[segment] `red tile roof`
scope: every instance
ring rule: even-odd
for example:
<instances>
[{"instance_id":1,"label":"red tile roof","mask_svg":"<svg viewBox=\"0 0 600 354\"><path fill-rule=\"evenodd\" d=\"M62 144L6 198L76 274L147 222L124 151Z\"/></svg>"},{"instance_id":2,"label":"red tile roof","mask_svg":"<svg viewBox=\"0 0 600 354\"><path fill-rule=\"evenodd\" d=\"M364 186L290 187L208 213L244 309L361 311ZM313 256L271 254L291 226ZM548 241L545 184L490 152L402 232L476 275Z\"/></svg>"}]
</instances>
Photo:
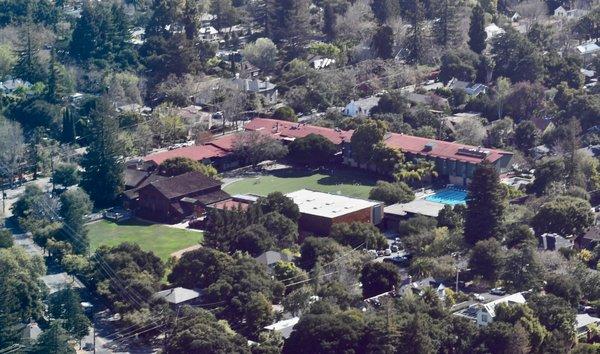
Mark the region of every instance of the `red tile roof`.
<instances>
[{"instance_id":1,"label":"red tile roof","mask_svg":"<svg viewBox=\"0 0 600 354\"><path fill-rule=\"evenodd\" d=\"M425 156L442 158L477 164L487 160L493 163L505 155L512 155L512 153L494 149L482 148L456 143L401 134L389 134L385 140L387 146L398 149L404 152ZM459 152L461 149L472 150L476 153L478 152L485 157L470 156Z\"/></svg>"},{"instance_id":2,"label":"red tile roof","mask_svg":"<svg viewBox=\"0 0 600 354\"><path fill-rule=\"evenodd\" d=\"M345 141L346 142L350 142L353 131L345 131L322 127L304 124L264 118L255 118L248 123L245 127L246 130L255 131L261 131L268 132L275 137L288 138L302 138L312 133L326 137L335 144L338 145Z\"/></svg>"},{"instance_id":3,"label":"red tile roof","mask_svg":"<svg viewBox=\"0 0 600 354\"><path fill-rule=\"evenodd\" d=\"M167 151L161 152L144 157L144 159L148 161L151 160L159 164L163 162L168 159L176 157L185 157L189 158L193 160L200 161L205 159L217 157L221 157L227 155L229 152L212 145L200 145L198 146L192 146L175 149Z\"/></svg>"},{"instance_id":4,"label":"red tile roof","mask_svg":"<svg viewBox=\"0 0 600 354\"><path fill-rule=\"evenodd\" d=\"M233 143L235 139L235 134L228 135L217 138L202 145L198 145L174 149L149 155L143 158L147 161L153 161L158 164L160 164L169 158L180 157L185 157L199 161L206 159L221 157L228 155L231 151L233 147Z\"/></svg>"}]
</instances>

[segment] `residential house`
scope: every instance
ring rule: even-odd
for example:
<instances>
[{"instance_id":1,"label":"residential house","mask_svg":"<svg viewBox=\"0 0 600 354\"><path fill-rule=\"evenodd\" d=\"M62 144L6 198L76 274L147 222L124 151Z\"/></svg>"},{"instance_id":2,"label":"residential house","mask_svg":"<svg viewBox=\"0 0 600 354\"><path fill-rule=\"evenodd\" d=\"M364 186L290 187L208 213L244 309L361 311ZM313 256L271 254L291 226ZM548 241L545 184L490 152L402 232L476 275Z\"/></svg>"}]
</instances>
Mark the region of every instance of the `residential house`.
<instances>
[{"instance_id":1,"label":"residential house","mask_svg":"<svg viewBox=\"0 0 600 354\"><path fill-rule=\"evenodd\" d=\"M150 107L144 106L141 105L136 103L131 103L133 104L128 104L117 107L116 109L118 113L127 113L131 112L145 115L149 114L153 111Z\"/></svg>"},{"instance_id":2,"label":"residential house","mask_svg":"<svg viewBox=\"0 0 600 354\"><path fill-rule=\"evenodd\" d=\"M248 78L244 79L239 76L237 73L236 76L233 80L233 83L240 89L246 92L254 93L259 94L265 97L268 103L273 104L277 102L278 98L278 90L276 85L267 81L263 81L255 78L251 79Z\"/></svg>"},{"instance_id":3,"label":"residential house","mask_svg":"<svg viewBox=\"0 0 600 354\"><path fill-rule=\"evenodd\" d=\"M21 340L26 343L34 343L42 333L43 332L40 328L38 324L35 322L29 322L21 331Z\"/></svg>"},{"instance_id":4,"label":"residential house","mask_svg":"<svg viewBox=\"0 0 600 354\"><path fill-rule=\"evenodd\" d=\"M137 189L138 198L134 211L139 217L161 222L179 222L187 217L199 215L203 213L207 205L230 198L229 194L221 190L222 182L206 176L199 172L191 172L180 175L161 179L149 183L141 188Z\"/></svg>"},{"instance_id":5,"label":"residential house","mask_svg":"<svg viewBox=\"0 0 600 354\"><path fill-rule=\"evenodd\" d=\"M544 233L538 237L538 245L540 249L551 251L555 251L561 249L561 248L572 249L574 244L572 237L567 238L555 233Z\"/></svg>"},{"instance_id":6,"label":"residential house","mask_svg":"<svg viewBox=\"0 0 600 354\"><path fill-rule=\"evenodd\" d=\"M593 42L589 42L583 44L576 47L576 51L580 56L585 64L593 61L591 60L600 54L600 46L597 44Z\"/></svg>"},{"instance_id":7,"label":"residential house","mask_svg":"<svg viewBox=\"0 0 600 354\"><path fill-rule=\"evenodd\" d=\"M11 79L1 82L0 83L0 93L9 94L11 94L18 90L29 90L32 86L32 84L26 81L16 78L18 79Z\"/></svg>"},{"instance_id":8,"label":"residential house","mask_svg":"<svg viewBox=\"0 0 600 354\"><path fill-rule=\"evenodd\" d=\"M600 323L600 318L594 317L587 314L576 314L576 320L574 326L577 338L583 340L590 335L590 329L594 326L598 326Z\"/></svg>"},{"instance_id":9,"label":"residential house","mask_svg":"<svg viewBox=\"0 0 600 354\"><path fill-rule=\"evenodd\" d=\"M259 196L250 194L238 194L240 195L235 195L230 198L207 206L209 208L223 210L241 210L245 211L253 204L257 202L260 198Z\"/></svg>"},{"instance_id":10,"label":"residential house","mask_svg":"<svg viewBox=\"0 0 600 354\"><path fill-rule=\"evenodd\" d=\"M299 321L299 317L293 317L293 318L282 320L271 325L264 327L265 330L277 332L285 339L289 338L292 332L294 327Z\"/></svg>"},{"instance_id":11,"label":"residential house","mask_svg":"<svg viewBox=\"0 0 600 354\"><path fill-rule=\"evenodd\" d=\"M369 116L371 109L378 105L380 98L376 96L372 96L357 100L353 100L342 110L342 114L346 116L352 117L356 117L360 115Z\"/></svg>"},{"instance_id":12,"label":"residential house","mask_svg":"<svg viewBox=\"0 0 600 354\"><path fill-rule=\"evenodd\" d=\"M270 268L272 268L277 262L281 261L286 262L292 262L292 257L288 254L275 251L267 251L254 258L256 261Z\"/></svg>"},{"instance_id":13,"label":"residential house","mask_svg":"<svg viewBox=\"0 0 600 354\"><path fill-rule=\"evenodd\" d=\"M206 27L201 27L198 31L198 35L200 40L205 41L215 41L219 39L218 37L219 33L214 27L210 26Z\"/></svg>"},{"instance_id":14,"label":"residential house","mask_svg":"<svg viewBox=\"0 0 600 354\"><path fill-rule=\"evenodd\" d=\"M555 18L566 19L577 19L582 17L586 15L589 11L582 9L569 9L569 7L565 5L562 5L555 9L553 14Z\"/></svg>"},{"instance_id":15,"label":"residential house","mask_svg":"<svg viewBox=\"0 0 600 354\"><path fill-rule=\"evenodd\" d=\"M583 235L576 240L576 244L579 249L586 249L591 250L595 248L600 242L600 226L593 226Z\"/></svg>"},{"instance_id":16,"label":"residential house","mask_svg":"<svg viewBox=\"0 0 600 354\"><path fill-rule=\"evenodd\" d=\"M566 18L567 16L567 9L563 6L561 5L554 10L554 14L552 14L556 17L562 18Z\"/></svg>"},{"instance_id":17,"label":"residential house","mask_svg":"<svg viewBox=\"0 0 600 354\"><path fill-rule=\"evenodd\" d=\"M211 25L212 23L212 21L216 20L217 16L217 15L206 13L202 13L200 16L200 23L201 27L207 27Z\"/></svg>"},{"instance_id":18,"label":"residential house","mask_svg":"<svg viewBox=\"0 0 600 354\"><path fill-rule=\"evenodd\" d=\"M454 315L464 317L469 319L476 323L479 327L486 326L493 322L496 315L496 308L499 304L516 305L521 305L526 303L526 300L521 292L505 296L484 304L479 303L471 304L468 308L455 312Z\"/></svg>"},{"instance_id":19,"label":"residential house","mask_svg":"<svg viewBox=\"0 0 600 354\"><path fill-rule=\"evenodd\" d=\"M48 294L52 294L66 288L79 289L84 289L85 285L76 277L70 275L64 272L61 273L49 274L41 277L40 280L44 283L48 290Z\"/></svg>"},{"instance_id":20,"label":"residential house","mask_svg":"<svg viewBox=\"0 0 600 354\"><path fill-rule=\"evenodd\" d=\"M301 231L309 232L318 235L325 236L329 234L333 225L340 223L363 222L378 225L383 219L383 203L375 201L366 200L302 189L285 195L292 200L298 206L300 213L300 218L298 224Z\"/></svg>"},{"instance_id":21,"label":"residential house","mask_svg":"<svg viewBox=\"0 0 600 354\"><path fill-rule=\"evenodd\" d=\"M495 37L501 35L505 33L505 30L493 23L485 27L486 37L486 41L489 41Z\"/></svg>"},{"instance_id":22,"label":"residential house","mask_svg":"<svg viewBox=\"0 0 600 354\"><path fill-rule=\"evenodd\" d=\"M384 217L383 224L385 229L397 231L399 227L400 221L408 219L414 216L420 215L435 218L439 215L439 212L444 208L445 204L430 201L423 199L417 199L407 203L401 203L385 206L384 211Z\"/></svg>"},{"instance_id":23,"label":"residential house","mask_svg":"<svg viewBox=\"0 0 600 354\"><path fill-rule=\"evenodd\" d=\"M189 289L181 287L175 287L177 288L168 289L160 291L154 294L154 298L159 298L165 300L172 307L177 307L181 306L185 304L192 304L200 299L200 293L194 290Z\"/></svg>"},{"instance_id":24,"label":"residential house","mask_svg":"<svg viewBox=\"0 0 600 354\"><path fill-rule=\"evenodd\" d=\"M486 85L478 83L471 83L459 80L453 77L448 84L447 87L452 90L459 90L463 91L468 95L472 97L476 97L481 94L487 94L488 88Z\"/></svg>"},{"instance_id":25,"label":"residential house","mask_svg":"<svg viewBox=\"0 0 600 354\"><path fill-rule=\"evenodd\" d=\"M136 27L130 30L130 36L129 43L130 43L136 46L140 46L144 44L145 42L145 28L141 27Z\"/></svg>"}]
</instances>

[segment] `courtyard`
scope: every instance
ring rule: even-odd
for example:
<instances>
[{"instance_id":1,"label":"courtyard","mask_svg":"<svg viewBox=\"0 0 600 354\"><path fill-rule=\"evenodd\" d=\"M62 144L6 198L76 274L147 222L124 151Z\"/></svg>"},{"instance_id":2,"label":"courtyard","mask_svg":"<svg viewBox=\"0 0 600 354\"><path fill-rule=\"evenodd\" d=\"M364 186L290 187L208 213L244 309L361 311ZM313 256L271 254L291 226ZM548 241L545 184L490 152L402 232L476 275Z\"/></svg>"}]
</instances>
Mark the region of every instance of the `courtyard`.
<instances>
[{"instance_id":1,"label":"courtyard","mask_svg":"<svg viewBox=\"0 0 600 354\"><path fill-rule=\"evenodd\" d=\"M370 191L375 185L378 179L376 176L360 170L348 169L322 169L314 170L294 168L285 168L264 172L259 174L242 176L225 185L223 189L231 195L242 194L253 194L264 196L276 191L284 193L288 193L302 189L308 189L316 191L341 195L358 198L367 199Z\"/></svg>"}]
</instances>

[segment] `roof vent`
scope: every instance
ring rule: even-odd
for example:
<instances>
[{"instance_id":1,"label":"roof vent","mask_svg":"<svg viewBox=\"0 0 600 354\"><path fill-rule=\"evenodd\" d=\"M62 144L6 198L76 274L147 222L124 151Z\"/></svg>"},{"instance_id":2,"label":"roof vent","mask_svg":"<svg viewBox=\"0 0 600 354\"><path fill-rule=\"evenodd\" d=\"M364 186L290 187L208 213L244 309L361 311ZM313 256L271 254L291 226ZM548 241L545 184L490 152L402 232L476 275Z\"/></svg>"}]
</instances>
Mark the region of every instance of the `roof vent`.
<instances>
[{"instance_id":1,"label":"roof vent","mask_svg":"<svg viewBox=\"0 0 600 354\"><path fill-rule=\"evenodd\" d=\"M435 146L435 143L433 142L428 142L428 143L424 145L424 151L428 151L426 152L432 151Z\"/></svg>"}]
</instances>

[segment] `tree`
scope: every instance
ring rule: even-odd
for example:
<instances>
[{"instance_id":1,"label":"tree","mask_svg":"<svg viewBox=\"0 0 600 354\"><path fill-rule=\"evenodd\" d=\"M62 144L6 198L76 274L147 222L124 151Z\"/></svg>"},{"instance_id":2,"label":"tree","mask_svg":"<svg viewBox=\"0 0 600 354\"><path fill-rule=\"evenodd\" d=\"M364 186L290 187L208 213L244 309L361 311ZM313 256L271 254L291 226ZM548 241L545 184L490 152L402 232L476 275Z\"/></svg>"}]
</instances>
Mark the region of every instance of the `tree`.
<instances>
[{"instance_id":1,"label":"tree","mask_svg":"<svg viewBox=\"0 0 600 354\"><path fill-rule=\"evenodd\" d=\"M55 58L55 52L53 48L51 55L48 72L48 77L46 91L46 97L49 102L54 103L60 103L66 96L72 92L73 86L64 67L58 63Z\"/></svg>"},{"instance_id":2,"label":"tree","mask_svg":"<svg viewBox=\"0 0 600 354\"><path fill-rule=\"evenodd\" d=\"M33 319L37 320L42 318L44 307L42 302L44 292L43 285L38 279L46 273L46 268L41 257L31 257L20 247L12 247L10 248L0 248L0 305L2 309L0 313L0 347L4 348L19 341L20 337L20 329L14 324L26 323Z\"/></svg>"},{"instance_id":3,"label":"tree","mask_svg":"<svg viewBox=\"0 0 600 354\"><path fill-rule=\"evenodd\" d=\"M477 67L479 63L479 59L472 51L449 51L442 54L439 79L446 83L447 83L454 78L464 81L471 82L476 79L477 71Z\"/></svg>"},{"instance_id":4,"label":"tree","mask_svg":"<svg viewBox=\"0 0 600 354\"><path fill-rule=\"evenodd\" d=\"M20 47L18 50L19 56L13 68L13 72L15 76L23 80L33 83L45 81L46 76L45 67L41 62L39 56L39 46L32 33L34 29L31 18L29 16L24 27L25 27L20 39Z\"/></svg>"},{"instance_id":5,"label":"tree","mask_svg":"<svg viewBox=\"0 0 600 354\"><path fill-rule=\"evenodd\" d=\"M481 146L484 139L485 139L487 132L481 120L477 118L472 119L467 119L457 122L455 129L456 130L455 135L456 140L461 143L470 145Z\"/></svg>"},{"instance_id":6,"label":"tree","mask_svg":"<svg viewBox=\"0 0 600 354\"><path fill-rule=\"evenodd\" d=\"M76 164L69 164L61 164L56 167L52 175L52 181L56 184L61 185L66 188L78 184L80 179L78 170Z\"/></svg>"},{"instance_id":7,"label":"tree","mask_svg":"<svg viewBox=\"0 0 600 354\"><path fill-rule=\"evenodd\" d=\"M17 56L15 55L14 50L10 44L4 43L0 45L0 80L2 80L8 75L12 72L12 67L16 64L17 60Z\"/></svg>"},{"instance_id":8,"label":"tree","mask_svg":"<svg viewBox=\"0 0 600 354\"><path fill-rule=\"evenodd\" d=\"M335 35L335 31L336 15L335 11L333 7L330 3L327 3L324 8L323 21L323 28L322 30L326 37L330 40L334 39ZM1 58L0 60L1 63ZM0 56L1 57L1 53Z\"/></svg>"},{"instance_id":9,"label":"tree","mask_svg":"<svg viewBox=\"0 0 600 354\"><path fill-rule=\"evenodd\" d=\"M219 30L225 27L228 27L234 25L237 17L236 9L233 5L231 0L211 0L210 7L211 13L217 17L213 22L216 28Z\"/></svg>"},{"instance_id":10,"label":"tree","mask_svg":"<svg viewBox=\"0 0 600 354\"><path fill-rule=\"evenodd\" d=\"M166 160L162 162L159 166L159 170L160 174L170 177L179 175L190 172L199 172L208 177L212 177L213 178L217 176L217 170L213 167L209 165L205 165L197 161L184 157L175 157Z\"/></svg>"},{"instance_id":11,"label":"tree","mask_svg":"<svg viewBox=\"0 0 600 354\"><path fill-rule=\"evenodd\" d=\"M267 272L267 268L252 258L242 254L236 254L234 264L227 269L225 271L216 282L209 286L205 291L205 297L207 302L226 302L222 307L221 316L231 323L232 326L238 326L243 329L242 333L249 334L255 333L257 324L253 321L261 321L262 315L254 314L247 306L256 293L261 293L269 303L278 302L283 295L284 285L276 280ZM259 306L264 310L264 305Z\"/></svg>"},{"instance_id":12,"label":"tree","mask_svg":"<svg viewBox=\"0 0 600 354\"><path fill-rule=\"evenodd\" d=\"M493 165L486 161L478 166L474 173L469 187L467 201L467 210L465 220L465 238L467 242L474 244L478 241L490 238L499 238L503 219L504 207L503 195L498 173Z\"/></svg>"},{"instance_id":13,"label":"tree","mask_svg":"<svg viewBox=\"0 0 600 354\"><path fill-rule=\"evenodd\" d=\"M71 108L67 107L63 112L62 123L63 128L62 129L62 141L69 144L76 142L76 119L75 114Z\"/></svg>"},{"instance_id":14,"label":"tree","mask_svg":"<svg viewBox=\"0 0 600 354\"><path fill-rule=\"evenodd\" d=\"M507 145L509 140L512 135L513 131L513 125L514 123L512 119L508 117L504 118L494 122L492 128L489 130L487 139L489 143L492 147L501 148L505 148Z\"/></svg>"},{"instance_id":15,"label":"tree","mask_svg":"<svg viewBox=\"0 0 600 354\"><path fill-rule=\"evenodd\" d=\"M273 39L277 43L285 41L293 48L299 48L304 44L310 33L309 24L309 0L266 0L267 22L266 26L268 37Z\"/></svg>"},{"instance_id":16,"label":"tree","mask_svg":"<svg viewBox=\"0 0 600 354\"><path fill-rule=\"evenodd\" d=\"M25 154L25 148L23 132L20 124L0 117L0 176L2 176L9 179L10 183L13 183L20 171Z\"/></svg>"},{"instance_id":17,"label":"tree","mask_svg":"<svg viewBox=\"0 0 600 354\"><path fill-rule=\"evenodd\" d=\"M189 288L205 288L216 282L222 273L233 264L233 258L227 254L207 247L203 247L196 250L185 252L172 269L168 277L169 282L174 285Z\"/></svg>"},{"instance_id":18,"label":"tree","mask_svg":"<svg viewBox=\"0 0 600 354\"><path fill-rule=\"evenodd\" d=\"M320 165L326 164L333 161L335 153L340 149L328 139L320 135L314 134L310 134L304 137L295 139L289 146L289 155L293 160L303 164Z\"/></svg>"},{"instance_id":19,"label":"tree","mask_svg":"<svg viewBox=\"0 0 600 354\"><path fill-rule=\"evenodd\" d=\"M13 240L12 234L9 230L5 229L1 229L0 232L0 248L8 248L12 247L14 243Z\"/></svg>"},{"instance_id":20,"label":"tree","mask_svg":"<svg viewBox=\"0 0 600 354\"><path fill-rule=\"evenodd\" d=\"M330 236L340 244L356 248L363 246L368 249L383 249L388 248L388 243L386 237L373 225L369 223L357 222L353 222L351 223L339 223L332 226Z\"/></svg>"},{"instance_id":21,"label":"tree","mask_svg":"<svg viewBox=\"0 0 600 354\"><path fill-rule=\"evenodd\" d=\"M56 320L61 320L63 328L79 341L88 334L91 323L84 313L81 304L81 300L76 291L71 288L66 288L50 295L48 313Z\"/></svg>"},{"instance_id":22,"label":"tree","mask_svg":"<svg viewBox=\"0 0 600 354\"><path fill-rule=\"evenodd\" d=\"M223 322L216 319L212 313L207 310L185 306L181 308L180 315L168 322L172 325L171 335L166 338L165 352L169 354L184 353L232 353L249 354L250 351L246 344L247 340L233 331Z\"/></svg>"},{"instance_id":23,"label":"tree","mask_svg":"<svg viewBox=\"0 0 600 354\"><path fill-rule=\"evenodd\" d=\"M409 52L408 57L408 61L412 63L419 63L424 59L425 53L425 33L423 26L424 18L422 1L418 0L410 0L408 13L409 13L411 27L407 41L407 47Z\"/></svg>"},{"instance_id":24,"label":"tree","mask_svg":"<svg viewBox=\"0 0 600 354\"><path fill-rule=\"evenodd\" d=\"M259 219L259 223L264 226L273 237L278 248L288 248L293 246L298 239L298 224L276 211L270 212L264 215Z\"/></svg>"},{"instance_id":25,"label":"tree","mask_svg":"<svg viewBox=\"0 0 600 354\"><path fill-rule=\"evenodd\" d=\"M503 260L504 251L500 242L495 239L488 239L477 242L472 249L469 263L469 267L474 273L482 276L487 280L494 282L499 277L503 264Z\"/></svg>"},{"instance_id":26,"label":"tree","mask_svg":"<svg viewBox=\"0 0 600 354\"><path fill-rule=\"evenodd\" d=\"M284 106L277 108L273 114L273 118L276 119L286 121L295 122L297 121L297 117L294 111L291 107L287 106Z\"/></svg>"},{"instance_id":27,"label":"tree","mask_svg":"<svg viewBox=\"0 0 600 354\"><path fill-rule=\"evenodd\" d=\"M357 353L362 352L361 347L361 341L365 329L361 317L357 316L352 313L328 314L309 314L302 316L301 320L295 327L289 338L285 341L282 353L286 354L315 353L340 353L344 352L351 353Z\"/></svg>"},{"instance_id":28,"label":"tree","mask_svg":"<svg viewBox=\"0 0 600 354\"><path fill-rule=\"evenodd\" d=\"M273 212L277 212L295 222L299 221L300 215L299 209L292 199L284 195L280 192L272 192L265 198L261 198L256 205L262 210L262 213L267 214Z\"/></svg>"},{"instance_id":29,"label":"tree","mask_svg":"<svg viewBox=\"0 0 600 354\"><path fill-rule=\"evenodd\" d=\"M286 292L291 293L298 289L303 288L305 292L308 288L304 285L308 278L308 273L298 267L293 262L277 261L273 267L273 273L276 279L280 281L286 285ZM287 303L293 302L298 300L298 297L304 297L297 294L290 296L288 293L287 299ZM292 304L291 308L286 307L285 298L283 304L287 311L295 312L292 309L300 306L297 304ZM311 289L308 294L306 302L308 302L313 294Z\"/></svg>"},{"instance_id":30,"label":"tree","mask_svg":"<svg viewBox=\"0 0 600 354\"><path fill-rule=\"evenodd\" d=\"M483 8L478 4L473 8L469 30L469 39L468 43L470 48L476 53L481 54L486 47L486 39L487 35L485 31L485 13Z\"/></svg>"},{"instance_id":31,"label":"tree","mask_svg":"<svg viewBox=\"0 0 600 354\"><path fill-rule=\"evenodd\" d=\"M381 24L386 23L399 15L399 2L394 0L374 0L370 5L372 11L374 15Z\"/></svg>"},{"instance_id":32,"label":"tree","mask_svg":"<svg viewBox=\"0 0 600 354\"><path fill-rule=\"evenodd\" d=\"M566 173L566 169L564 159L560 158L555 158L546 158L541 160L536 163L534 175L534 183L530 186L530 191L539 195L543 194L550 185L555 182L564 182Z\"/></svg>"},{"instance_id":33,"label":"tree","mask_svg":"<svg viewBox=\"0 0 600 354\"><path fill-rule=\"evenodd\" d=\"M67 191L61 195L61 201L60 214L64 222L63 231L65 239L69 241L73 247L74 251L79 254L83 254L87 252L89 247L89 241L87 237L87 230L85 226L85 222L84 217L92 211L92 203L88 195L82 190L77 188Z\"/></svg>"},{"instance_id":34,"label":"tree","mask_svg":"<svg viewBox=\"0 0 600 354\"><path fill-rule=\"evenodd\" d=\"M547 233L557 233L564 236L575 235L582 235L588 228L594 224L595 218L590 206L589 202L578 198L566 196L561 196L542 205L532 220L532 225L538 234Z\"/></svg>"},{"instance_id":35,"label":"tree","mask_svg":"<svg viewBox=\"0 0 600 354\"><path fill-rule=\"evenodd\" d=\"M439 227L447 227L452 230L462 226L463 222L464 222L463 217L463 213L460 207L456 206L444 205L443 209L439 213L436 219ZM464 205L462 208L464 209Z\"/></svg>"},{"instance_id":36,"label":"tree","mask_svg":"<svg viewBox=\"0 0 600 354\"><path fill-rule=\"evenodd\" d=\"M264 295L259 292L251 292L245 307L245 317L247 324L247 332L250 336L257 337L260 332L264 330L264 327L273 323L273 319L272 306L268 299Z\"/></svg>"},{"instance_id":37,"label":"tree","mask_svg":"<svg viewBox=\"0 0 600 354\"><path fill-rule=\"evenodd\" d=\"M273 248L275 241L273 236L264 226L255 224L256 225L251 225L241 231L232 245L232 251L243 251L249 253L252 257L256 257L265 252Z\"/></svg>"},{"instance_id":38,"label":"tree","mask_svg":"<svg viewBox=\"0 0 600 354\"><path fill-rule=\"evenodd\" d=\"M459 2L450 0L436 0L433 5L435 13L438 18L434 23L433 33L436 39L437 43L445 47L457 43L460 38L459 14L461 11Z\"/></svg>"},{"instance_id":39,"label":"tree","mask_svg":"<svg viewBox=\"0 0 600 354\"><path fill-rule=\"evenodd\" d=\"M538 111L542 109L545 96L545 88L538 83L522 82L517 82L512 88L505 100L506 106L506 114L513 118L517 122L530 119L536 116Z\"/></svg>"},{"instance_id":40,"label":"tree","mask_svg":"<svg viewBox=\"0 0 600 354\"><path fill-rule=\"evenodd\" d=\"M514 248L526 246L537 246L538 241L533 232L531 228L527 225L522 224L520 225L508 225L506 228L505 242L506 247L510 248Z\"/></svg>"},{"instance_id":41,"label":"tree","mask_svg":"<svg viewBox=\"0 0 600 354\"><path fill-rule=\"evenodd\" d=\"M479 334L476 340L476 342L483 352L496 354L507 353L525 353L529 351L530 342L525 329L519 324L514 326L505 322L495 321L493 323L485 327Z\"/></svg>"},{"instance_id":42,"label":"tree","mask_svg":"<svg viewBox=\"0 0 600 354\"><path fill-rule=\"evenodd\" d=\"M503 268L501 278L511 291L521 291L533 289L538 289L542 286L544 278L544 270L537 255L532 247L522 247L522 248L509 251L506 257Z\"/></svg>"},{"instance_id":43,"label":"tree","mask_svg":"<svg viewBox=\"0 0 600 354\"><path fill-rule=\"evenodd\" d=\"M255 165L266 160L275 160L283 158L288 152L287 148L279 141L267 135L260 132L245 132L236 136L233 145L233 154L235 155L244 163Z\"/></svg>"},{"instance_id":44,"label":"tree","mask_svg":"<svg viewBox=\"0 0 600 354\"><path fill-rule=\"evenodd\" d=\"M543 77L544 69L542 57L537 49L521 34L514 30L509 28L505 33L493 38L492 43L492 49L491 53L496 64L494 71L495 77L503 76L509 78L512 82L527 81L534 82L538 81Z\"/></svg>"},{"instance_id":45,"label":"tree","mask_svg":"<svg viewBox=\"0 0 600 354\"><path fill-rule=\"evenodd\" d=\"M387 263L377 263L368 263L363 267L360 278L360 281L362 285L363 297L368 298L390 291L396 287L400 280L398 269L395 265Z\"/></svg>"},{"instance_id":46,"label":"tree","mask_svg":"<svg viewBox=\"0 0 600 354\"><path fill-rule=\"evenodd\" d=\"M62 354L72 354L76 353L75 349L68 343L69 337L58 321L55 321L50 324L49 328L40 335L32 351L37 354L51 353Z\"/></svg>"},{"instance_id":47,"label":"tree","mask_svg":"<svg viewBox=\"0 0 600 354\"><path fill-rule=\"evenodd\" d=\"M520 150L526 154L528 154L529 150L536 146L539 141L540 135L538 130L534 123L528 120L524 120L519 123L516 127L515 132L515 144Z\"/></svg>"},{"instance_id":48,"label":"tree","mask_svg":"<svg viewBox=\"0 0 600 354\"><path fill-rule=\"evenodd\" d=\"M528 306L530 306L538 318L541 324L545 326L547 330L551 332L556 331L562 333L569 339L573 339L575 327L574 328L576 311L571 306L568 302L561 298L551 294L542 295L540 294L534 294L528 301Z\"/></svg>"},{"instance_id":49,"label":"tree","mask_svg":"<svg viewBox=\"0 0 600 354\"><path fill-rule=\"evenodd\" d=\"M576 307L579 303L582 297L582 292L579 284L579 280L569 275L559 274L552 274L547 277L545 286L544 287L545 292L552 294L565 300L573 307Z\"/></svg>"},{"instance_id":50,"label":"tree","mask_svg":"<svg viewBox=\"0 0 600 354\"><path fill-rule=\"evenodd\" d=\"M394 54L393 50L394 46L394 35L393 31L391 27L387 25L382 25L384 26L380 26L376 33L374 34L372 42L372 46L375 52L378 57L384 59L388 59L392 58Z\"/></svg>"},{"instance_id":51,"label":"tree","mask_svg":"<svg viewBox=\"0 0 600 354\"><path fill-rule=\"evenodd\" d=\"M342 250L341 245L331 238L327 237L322 237L318 238L314 237L309 237L302 243L300 251L301 255L298 263L304 270L312 270L319 261L326 263L326 258L334 259L332 258Z\"/></svg>"},{"instance_id":52,"label":"tree","mask_svg":"<svg viewBox=\"0 0 600 354\"><path fill-rule=\"evenodd\" d=\"M398 203L407 203L414 200L415 196L411 188L406 184L402 182L398 182L392 183L384 181L378 181L375 187L370 191L369 195L369 199L378 200L383 202L387 205Z\"/></svg>"},{"instance_id":53,"label":"tree","mask_svg":"<svg viewBox=\"0 0 600 354\"><path fill-rule=\"evenodd\" d=\"M85 189L97 206L109 206L116 200L122 189L123 183L123 169L121 155L121 147L118 141L118 123L113 113L113 110L110 104L104 97L97 101L96 106L90 115L91 125L90 129L92 140L82 160L81 165L84 169L82 176L81 186Z\"/></svg>"},{"instance_id":54,"label":"tree","mask_svg":"<svg viewBox=\"0 0 600 354\"><path fill-rule=\"evenodd\" d=\"M264 71L270 71L274 69L277 61L278 51L274 43L269 38L258 38L255 42L245 46L242 52L246 60Z\"/></svg>"},{"instance_id":55,"label":"tree","mask_svg":"<svg viewBox=\"0 0 600 354\"><path fill-rule=\"evenodd\" d=\"M379 121L367 120L355 130L351 138L352 157L360 164L362 164L370 161L374 145L383 140L385 132L385 128Z\"/></svg>"}]
</instances>

